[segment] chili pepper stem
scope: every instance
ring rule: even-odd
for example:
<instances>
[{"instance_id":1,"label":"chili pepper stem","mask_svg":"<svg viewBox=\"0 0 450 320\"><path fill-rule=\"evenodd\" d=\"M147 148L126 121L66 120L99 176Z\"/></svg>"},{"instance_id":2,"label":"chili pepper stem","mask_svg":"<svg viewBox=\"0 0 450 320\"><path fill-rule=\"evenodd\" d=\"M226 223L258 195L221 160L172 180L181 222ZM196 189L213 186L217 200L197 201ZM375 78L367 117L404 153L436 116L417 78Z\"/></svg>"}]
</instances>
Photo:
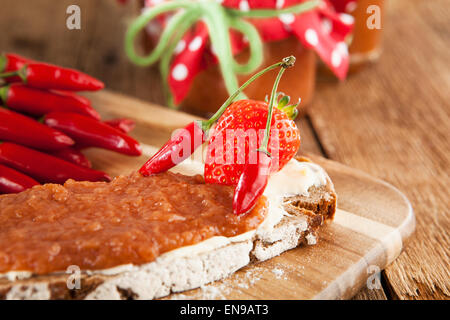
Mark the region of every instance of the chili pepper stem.
<instances>
[{"instance_id":1,"label":"chili pepper stem","mask_svg":"<svg viewBox=\"0 0 450 320\"><path fill-rule=\"evenodd\" d=\"M6 78L14 76L17 76L18 75L18 71L12 71L8 72L0 73L0 78Z\"/></svg>"},{"instance_id":2,"label":"chili pepper stem","mask_svg":"<svg viewBox=\"0 0 450 320\"><path fill-rule=\"evenodd\" d=\"M0 72L2 72L6 69L7 63L7 58L5 54L1 54L3 55L0 55Z\"/></svg>"},{"instance_id":3,"label":"chili pepper stem","mask_svg":"<svg viewBox=\"0 0 450 320\"><path fill-rule=\"evenodd\" d=\"M8 95L8 91L10 86L8 84L7 86L1 87L0 88L0 102L1 102L6 106L7 97Z\"/></svg>"},{"instance_id":4,"label":"chili pepper stem","mask_svg":"<svg viewBox=\"0 0 450 320\"><path fill-rule=\"evenodd\" d=\"M268 67L260 71L254 75L249 79L225 101L216 113L209 119L205 121L201 121L201 127L206 134L212 126L222 115L226 109L241 92L256 79L262 75L276 68L281 66L283 71L287 68L291 66L295 63L295 56L284 57L283 60ZM274 87L275 91L278 85L279 79L281 76L279 75L276 83L276 87ZM275 95L272 91L271 101ZM273 100L272 103L273 106Z\"/></svg>"},{"instance_id":5,"label":"chili pepper stem","mask_svg":"<svg viewBox=\"0 0 450 320\"><path fill-rule=\"evenodd\" d=\"M283 74L286 68L293 66L296 60L294 56L290 56L283 59L281 64L281 68L274 83L271 94L269 103L267 120L266 125L263 141L260 147L257 151L265 153L270 156L268 149L268 143L270 136L270 131L273 111L273 107L275 99L277 95L277 91L278 85Z\"/></svg>"},{"instance_id":6,"label":"chili pepper stem","mask_svg":"<svg viewBox=\"0 0 450 320\"><path fill-rule=\"evenodd\" d=\"M19 70L13 71L8 72L0 73L0 79L2 79L16 76L20 77L24 84L25 83L27 82L26 75L26 71L27 65L22 66Z\"/></svg>"}]
</instances>

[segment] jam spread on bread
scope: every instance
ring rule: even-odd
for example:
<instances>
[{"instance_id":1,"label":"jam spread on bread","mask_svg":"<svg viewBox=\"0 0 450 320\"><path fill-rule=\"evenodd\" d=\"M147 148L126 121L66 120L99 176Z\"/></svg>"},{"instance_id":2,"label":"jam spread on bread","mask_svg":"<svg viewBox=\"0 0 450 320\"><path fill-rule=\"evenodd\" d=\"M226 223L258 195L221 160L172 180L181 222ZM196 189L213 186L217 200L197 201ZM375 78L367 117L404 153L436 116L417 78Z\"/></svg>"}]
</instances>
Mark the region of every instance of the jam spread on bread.
<instances>
[{"instance_id":1,"label":"jam spread on bread","mask_svg":"<svg viewBox=\"0 0 450 320\"><path fill-rule=\"evenodd\" d=\"M177 248L195 244L215 236L232 237L256 229L265 218L266 210L266 198L261 197L254 209L247 214L238 216L232 213L233 187L214 184L206 184L201 176L188 176L167 172L145 178L137 172L127 176L120 176L109 183L101 182L77 182L70 180L63 185L49 184L34 187L21 193L0 196L0 274L12 271L30 271L37 274L44 274L59 271L65 271L69 265L76 265L83 270L100 270L127 264L137 265L153 261L160 255Z\"/></svg>"}]
</instances>

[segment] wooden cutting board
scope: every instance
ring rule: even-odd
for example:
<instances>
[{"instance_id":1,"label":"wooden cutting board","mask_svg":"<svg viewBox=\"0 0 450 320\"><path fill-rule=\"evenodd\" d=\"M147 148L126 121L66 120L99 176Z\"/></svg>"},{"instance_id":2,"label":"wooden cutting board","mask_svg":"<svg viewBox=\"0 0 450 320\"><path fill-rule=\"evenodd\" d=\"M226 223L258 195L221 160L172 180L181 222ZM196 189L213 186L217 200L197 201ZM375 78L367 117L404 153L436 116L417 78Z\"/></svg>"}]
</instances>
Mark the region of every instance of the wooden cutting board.
<instances>
[{"instance_id":1,"label":"wooden cutting board","mask_svg":"<svg viewBox=\"0 0 450 320\"><path fill-rule=\"evenodd\" d=\"M169 299L349 299L365 285L377 289L377 273L391 263L402 252L405 242L415 229L415 218L410 204L403 194L389 184L346 166L315 156L309 156L316 162L323 166L334 182L338 196L338 209L335 219L323 228L317 245L300 247L284 253L280 256L265 262L243 268L225 280L212 283L201 288L169 296ZM121 95L105 91L87 95L104 119L127 117L135 120L137 124L135 130L131 134L144 145L144 154L140 157L129 157L106 151L93 149L86 151L95 168L106 171L113 176L128 173L139 168L147 159L152 146L160 147L169 137L172 131L185 125L196 117L154 105Z\"/></svg>"}]
</instances>

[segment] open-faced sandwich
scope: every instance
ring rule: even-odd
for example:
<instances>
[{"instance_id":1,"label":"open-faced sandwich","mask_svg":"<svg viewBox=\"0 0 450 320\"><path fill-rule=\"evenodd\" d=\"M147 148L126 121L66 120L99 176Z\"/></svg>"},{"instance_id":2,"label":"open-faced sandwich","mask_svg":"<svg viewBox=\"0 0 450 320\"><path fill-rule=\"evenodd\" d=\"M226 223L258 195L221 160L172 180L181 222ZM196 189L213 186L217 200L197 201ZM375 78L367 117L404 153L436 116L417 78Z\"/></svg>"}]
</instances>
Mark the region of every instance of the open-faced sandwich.
<instances>
[{"instance_id":1,"label":"open-faced sandwich","mask_svg":"<svg viewBox=\"0 0 450 320\"><path fill-rule=\"evenodd\" d=\"M116 178L111 182L77 182L70 180L63 185L49 184L34 187L18 194L0 196L0 299L152 299L201 286L228 276L246 265L269 259L303 243L316 244L317 229L327 220L332 219L336 208L336 195L331 180L322 168L304 158L295 157L300 145L298 129L290 117L295 113L296 105L288 106L288 99L275 94L282 71L293 63L294 58L290 57L262 72L281 67L268 103L249 100L235 100L240 91L230 97L210 120L195 121L176 133L138 172ZM189 156L206 141L208 146L204 163ZM240 88L244 90L250 80Z\"/></svg>"}]
</instances>

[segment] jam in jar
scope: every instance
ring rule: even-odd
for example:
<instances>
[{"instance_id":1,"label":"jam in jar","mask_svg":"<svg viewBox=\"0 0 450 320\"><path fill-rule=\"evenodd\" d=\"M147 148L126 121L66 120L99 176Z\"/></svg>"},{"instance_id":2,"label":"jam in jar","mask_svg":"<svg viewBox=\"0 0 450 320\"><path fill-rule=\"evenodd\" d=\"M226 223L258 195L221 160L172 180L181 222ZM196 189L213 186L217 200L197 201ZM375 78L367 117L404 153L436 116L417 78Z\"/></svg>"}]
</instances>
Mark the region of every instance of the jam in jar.
<instances>
[{"instance_id":1,"label":"jam in jar","mask_svg":"<svg viewBox=\"0 0 450 320\"><path fill-rule=\"evenodd\" d=\"M291 103L296 103L300 97L302 102L299 106L300 113L304 112L305 107L311 102L313 95L315 85L316 67L316 56L314 51L304 48L302 44L294 37L290 37L282 40L263 43L264 57L263 64L254 73L280 61L284 57L291 55L296 56L296 63L289 71L284 73L277 90L291 97ZM224 84L221 73L217 65L212 65L205 70L199 73L195 78L188 94L181 104L181 109L188 112L204 116L210 115L216 111L229 96ZM260 100L264 100L266 96L270 96L275 76L275 72L273 75L269 74L260 77L245 89L245 94L253 99ZM249 50L247 49L234 57L240 63L247 61L249 54ZM239 84L243 84L251 75L238 75Z\"/></svg>"},{"instance_id":2,"label":"jam in jar","mask_svg":"<svg viewBox=\"0 0 450 320\"><path fill-rule=\"evenodd\" d=\"M290 103L296 103L301 99L299 106L300 115L305 112L305 108L310 104L314 92L318 57L323 57L334 52L329 52L331 45L341 44L346 38L352 28L341 28L332 35L324 34L319 38L317 33L325 19L318 7L301 20L296 20L294 14L277 14L277 10L269 10L268 12L274 11L274 21L267 20L263 29L260 23L257 27L263 40L262 47L263 61L260 66L249 74L242 74L236 75L239 84L243 84L255 73L279 61L283 58L292 55L296 57L296 62L293 68L286 72L279 85L278 91L291 97ZM180 85L177 100L181 110L206 117L216 112L232 92L228 92L219 66L212 50L207 50L200 59L202 63L198 64L198 59L193 63L195 75ZM157 12L151 12L148 16L146 31L144 36L146 53L154 49L164 28L160 26L168 21L173 13L169 11L160 20L151 15ZM275 77L268 74L257 79L244 90L245 94L253 99L264 100L271 92ZM244 64L248 61L251 49L247 48L235 54L234 59L240 64ZM340 78L344 77L340 62L337 66L327 60L329 66L334 73L339 74ZM255 1L250 10L266 9L271 7ZM159 5L144 1L141 6L148 8L155 8ZM238 5L230 3L222 4L229 9L239 10ZM339 14L330 8L327 12L339 20ZM278 9L284 7L284 2L277 3L272 9ZM291 3L292 7L299 4L305 0L296 0ZM188 64L192 56L185 56L184 57ZM138 21L133 30L138 27L142 27ZM324 3L327 7L331 5L331 1ZM185 75L183 79L174 79L179 81L187 79ZM201 66L201 70L195 69L199 65ZM279 20L283 23L280 29ZM137 64L144 65L142 61ZM286 29L292 31L286 33Z\"/></svg>"},{"instance_id":3,"label":"jam in jar","mask_svg":"<svg viewBox=\"0 0 450 320\"><path fill-rule=\"evenodd\" d=\"M354 17L354 26L352 39L349 47L351 70L355 70L360 66L368 62L372 62L378 59L381 53L381 47L382 33L384 20L383 14L385 6L384 0L359 0L354 2L349 2L346 9L348 13Z\"/></svg>"}]
</instances>

